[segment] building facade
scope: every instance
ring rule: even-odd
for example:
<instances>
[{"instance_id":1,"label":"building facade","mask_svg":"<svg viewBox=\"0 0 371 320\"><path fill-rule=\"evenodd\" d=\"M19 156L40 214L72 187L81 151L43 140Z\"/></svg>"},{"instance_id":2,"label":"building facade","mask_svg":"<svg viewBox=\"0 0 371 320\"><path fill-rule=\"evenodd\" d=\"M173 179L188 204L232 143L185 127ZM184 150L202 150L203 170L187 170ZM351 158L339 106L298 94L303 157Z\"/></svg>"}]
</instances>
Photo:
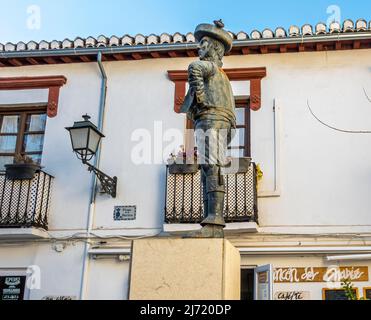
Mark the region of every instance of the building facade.
<instances>
[{"instance_id":1,"label":"building facade","mask_svg":"<svg viewBox=\"0 0 371 320\"><path fill-rule=\"evenodd\" d=\"M171 173L166 160L180 145L191 146L192 142L188 130L192 128L184 115L177 112L187 89L186 72L188 65L197 58L197 45L192 34L105 37L46 42L36 42L0 45L0 115L1 119L0 154L2 170L0 185L0 282L2 299L128 299L131 240L145 237L180 237L187 231L196 229L202 213L199 173ZM343 299L340 281L346 277L352 281L359 297L370 295L371 243L371 197L371 154L369 150L371 109L371 23L361 19L356 22L348 20L341 24L296 27L234 34L234 49L224 60L224 69L230 78L236 99L239 141L229 151L234 158L251 157L252 163L246 171L228 174L227 221L226 236L241 252L242 299ZM66 129L86 113L104 135L97 156L91 160L104 174L117 177L117 194L115 198L100 192L100 183L75 156ZM43 166L31 181L6 179L4 168L19 154L26 154Z\"/></svg>"}]
</instances>

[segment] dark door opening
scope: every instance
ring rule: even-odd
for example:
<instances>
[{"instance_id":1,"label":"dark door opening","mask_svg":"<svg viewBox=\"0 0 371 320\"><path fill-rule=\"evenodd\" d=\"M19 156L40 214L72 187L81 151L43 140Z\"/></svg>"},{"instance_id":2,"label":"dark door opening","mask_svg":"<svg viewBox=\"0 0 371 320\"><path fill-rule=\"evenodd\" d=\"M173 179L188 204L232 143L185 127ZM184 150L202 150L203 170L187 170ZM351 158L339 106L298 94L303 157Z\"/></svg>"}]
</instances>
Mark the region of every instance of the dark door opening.
<instances>
[{"instance_id":1,"label":"dark door opening","mask_svg":"<svg viewBox=\"0 0 371 320\"><path fill-rule=\"evenodd\" d=\"M245 301L246 300L254 300L254 269L250 268L252 269L241 269L241 300Z\"/></svg>"}]
</instances>

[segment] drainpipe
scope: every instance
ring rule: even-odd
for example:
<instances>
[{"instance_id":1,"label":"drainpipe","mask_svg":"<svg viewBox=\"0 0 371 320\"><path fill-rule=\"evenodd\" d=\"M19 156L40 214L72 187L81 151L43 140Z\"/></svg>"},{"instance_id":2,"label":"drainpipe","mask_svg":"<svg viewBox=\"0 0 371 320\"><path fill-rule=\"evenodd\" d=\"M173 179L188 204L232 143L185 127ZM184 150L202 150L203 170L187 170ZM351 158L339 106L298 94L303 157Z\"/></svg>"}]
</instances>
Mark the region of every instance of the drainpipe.
<instances>
[{"instance_id":1,"label":"drainpipe","mask_svg":"<svg viewBox=\"0 0 371 320\"><path fill-rule=\"evenodd\" d=\"M96 190L96 185L97 179L95 175L92 175L91 182L91 187L89 201L89 209L86 229L87 231L87 242L85 243L83 259L83 265L81 281L80 290L80 300L85 300L86 296L87 287L88 281L87 281L89 265L89 255L90 245L89 241L91 233L93 226L93 218L95 210ZM102 53L98 51L97 60L101 76L101 81L100 98L99 107L98 124L97 126L99 131L103 132L103 128L105 111L107 88L107 76L104 67L102 63ZM96 156L94 160L94 166L99 168L99 166L101 155L101 146L97 151Z\"/></svg>"}]
</instances>

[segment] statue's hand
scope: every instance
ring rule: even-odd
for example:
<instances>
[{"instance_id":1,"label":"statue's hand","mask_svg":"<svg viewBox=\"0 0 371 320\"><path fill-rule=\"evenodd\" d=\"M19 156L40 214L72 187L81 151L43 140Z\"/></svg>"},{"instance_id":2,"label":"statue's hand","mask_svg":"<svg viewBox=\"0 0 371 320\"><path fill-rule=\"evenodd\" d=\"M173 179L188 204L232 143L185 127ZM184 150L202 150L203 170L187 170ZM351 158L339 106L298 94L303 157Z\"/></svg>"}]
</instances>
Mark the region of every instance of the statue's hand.
<instances>
[{"instance_id":1,"label":"statue's hand","mask_svg":"<svg viewBox=\"0 0 371 320\"><path fill-rule=\"evenodd\" d=\"M205 94L203 93L196 93L197 99L197 104L198 104L200 108L204 108L205 106Z\"/></svg>"}]
</instances>

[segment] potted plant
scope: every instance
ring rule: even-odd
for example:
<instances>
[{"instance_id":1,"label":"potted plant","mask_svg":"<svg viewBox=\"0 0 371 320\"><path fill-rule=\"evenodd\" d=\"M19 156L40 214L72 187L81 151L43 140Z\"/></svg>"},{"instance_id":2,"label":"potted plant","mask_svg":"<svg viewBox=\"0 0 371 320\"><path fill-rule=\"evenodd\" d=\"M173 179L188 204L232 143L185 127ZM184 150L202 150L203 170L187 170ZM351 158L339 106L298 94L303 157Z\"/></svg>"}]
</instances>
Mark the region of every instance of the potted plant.
<instances>
[{"instance_id":1,"label":"potted plant","mask_svg":"<svg viewBox=\"0 0 371 320\"><path fill-rule=\"evenodd\" d=\"M198 157L197 154L197 150L195 147L193 152L186 152L184 146L181 146L179 151L177 155L176 155L172 153L169 158L168 161L169 173L172 174L191 174L196 173L199 169L199 165L197 162Z\"/></svg>"},{"instance_id":2,"label":"potted plant","mask_svg":"<svg viewBox=\"0 0 371 320\"><path fill-rule=\"evenodd\" d=\"M33 159L25 155L17 154L14 158L14 163L5 165L6 173L6 178L10 180L22 180L31 179L34 177L35 173L39 171L41 168L41 166L33 161Z\"/></svg>"}]
</instances>

